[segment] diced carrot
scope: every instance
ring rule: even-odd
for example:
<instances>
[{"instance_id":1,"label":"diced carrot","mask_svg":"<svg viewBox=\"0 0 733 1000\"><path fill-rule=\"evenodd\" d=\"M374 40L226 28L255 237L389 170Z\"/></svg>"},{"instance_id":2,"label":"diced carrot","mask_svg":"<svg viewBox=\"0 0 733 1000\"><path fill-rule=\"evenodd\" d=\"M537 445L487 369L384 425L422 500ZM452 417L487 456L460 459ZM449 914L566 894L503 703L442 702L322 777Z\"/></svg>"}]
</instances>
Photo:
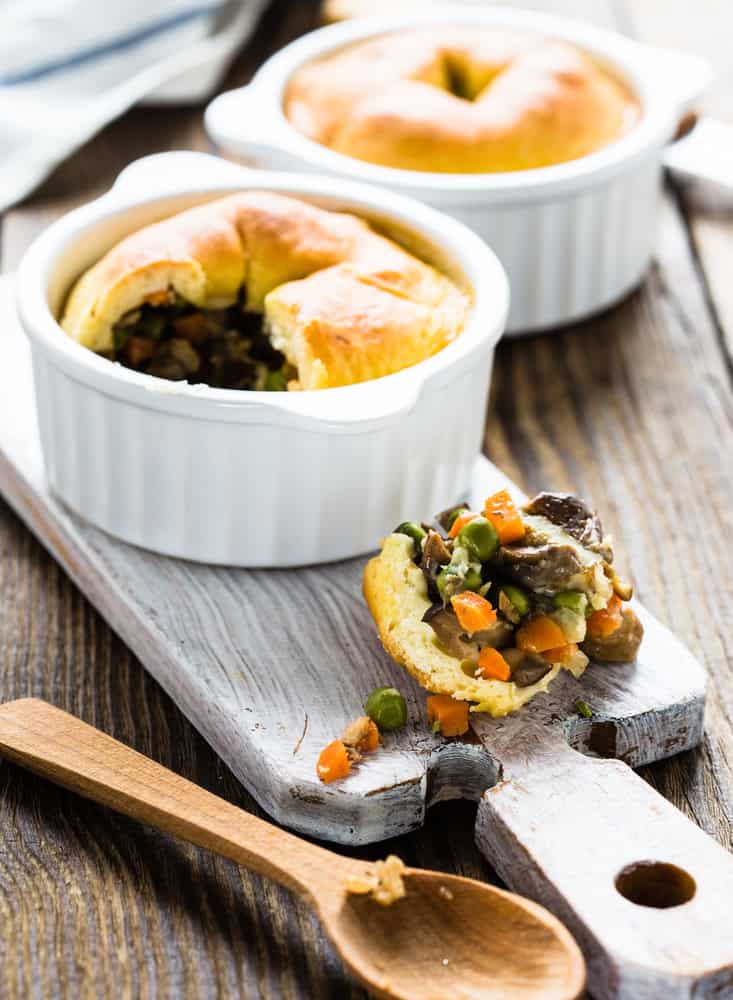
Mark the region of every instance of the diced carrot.
<instances>
[{"instance_id":1,"label":"diced carrot","mask_svg":"<svg viewBox=\"0 0 733 1000\"><path fill-rule=\"evenodd\" d=\"M468 633L473 633L490 627L497 620L497 613L489 601L480 595L472 591L464 591L452 597L451 602L461 628Z\"/></svg>"},{"instance_id":2,"label":"diced carrot","mask_svg":"<svg viewBox=\"0 0 733 1000\"><path fill-rule=\"evenodd\" d=\"M127 341L124 347L123 352L126 360L131 366L136 367L152 357L155 345L149 337L131 336Z\"/></svg>"},{"instance_id":3,"label":"diced carrot","mask_svg":"<svg viewBox=\"0 0 733 1000\"><path fill-rule=\"evenodd\" d=\"M357 749L362 752L370 752L376 750L379 745L379 729L373 720L369 718L368 726L365 734L358 744Z\"/></svg>"},{"instance_id":4,"label":"diced carrot","mask_svg":"<svg viewBox=\"0 0 733 1000\"><path fill-rule=\"evenodd\" d=\"M566 644L565 636L561 628L550 618L546 616L539 616L531 619L516 632L516 645L520 649L536 653L540 653Z\"/></svg>"},{"instance_id":5,"label":"diced carrot","mask_svg":"<svg viewBox=\"0 0 733 1000\"><path fill-rule=\"evenodd\" d=\"M485 499L484 515L492 524L497 532L501 544L508 544L523 539L525 532L525 528L515 504L507 490L502 490Z\"/></svg>"},{"instance_id":6,"label":"diced carrot","mask_svg":"<svg viewBox=\"0 0 733 1000\"><path fill-rule=\"evenodd\" d=\"M446 737L461 735L468 731L468 702L454 700L450 695L432 695L427 697L427 711L428 721L432 724L434 729Z\"/></svg>"},{"instance_id":7,"label":"diced carrot","mask_svg":"<svg viewBox=\"0 0 733 1000\"><path fill-rule=\"evenodd\" d=\"M623 621L622 603L619 597L614 594L609 601L607 607L593 612L587 620L587 633L589 637L595 639L608 637L620 627Z\"/></svg>"},{"instance_id":8,"label":"diced carrot","mask_svg":"<svg viewBox=\"0 0 733 1000\"><path fill-rule=\"evenodd\" d=\"M543 651L541 655L548 662L554 664L559 664L565 666L572 662L574 654L578 652L578 646L574 643L570 643Z\"/></svg>"},{"instance_id":9,"label":"diced carrot","mask_svg":"<svg viewBox=\"0 0 733 1000\"><path fill-rule=\"evenodd\" d=\"M173 324L176 336L181 337L194 344L199 344L206 340L210 335L210 331L204 314L200 312L196 312L186 316L181 316L175 319Z\"/></svg>"},{"instance_id":10,"label":"diced carrot","mask_svg":"<svg viewBox=\"0 0 733 1000\"><path fill-rule=\"evenodd\" d=\"M159 306L169 304L171 297L170 291L166 289L167 290L160 290L150 293L144 297L144 302L153 306Z\"/></svg>"},{"instance_id":11,"label":"diced carrot","mask_svg":"<svg viewBox=\"0 0 733 1000\"><path fill-rule=\"evenodd\" d=\"M316 769L318 777L325 783L329 783L340 778L346 777L350 773L351 766L345 745L339 740L335 740L324 748L319 756Z\"/></svg>"},{"instance_id":12,"label":"diced carrot","mask_svg":"<svg viewBox=\"0 0 733 1000\"><path fill-rule=\"evenodd\" d=\"M450 538L455 538L463 527L475 518L479 516L477 512L467 511L457 516L452 525L449 534Z\"/></svg>"},{"instance_id":13,"label":"diced carrot","mask_svg":"<svg viewBox=\"0 0 733 1000\"><path fill-rule=\"evenodd\" d=\"M479 665L477 674L486 679L494 679L502 681L509 681L511 674L511 668L499 651L490 647L486 647L480 650L479 657Z\"/></svg>"}]
</instances>

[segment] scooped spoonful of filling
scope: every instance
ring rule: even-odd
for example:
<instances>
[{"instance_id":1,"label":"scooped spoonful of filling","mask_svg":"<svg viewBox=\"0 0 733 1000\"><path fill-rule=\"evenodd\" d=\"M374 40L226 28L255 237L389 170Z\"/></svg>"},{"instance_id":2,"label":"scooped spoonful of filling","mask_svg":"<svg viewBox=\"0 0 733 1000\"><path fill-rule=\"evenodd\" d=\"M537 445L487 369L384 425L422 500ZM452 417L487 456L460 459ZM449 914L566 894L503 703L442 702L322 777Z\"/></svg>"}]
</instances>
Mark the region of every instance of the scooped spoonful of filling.
<instances>
[{"instance_id":1,"label":"scooped spoonful of filling","mask_svg":"<svg viewBox=\"0 0 733 1000\"><path fill-rule=\"evenodd\" d=\"M613 568L613 552L597 515L582 500L569 494L542 493L519 509L505 489L487 498L481 512L462 504L439 514L432 525L406 521L384 540L380 555L369 561L364 574L364 593L386 650L430 691L475 703L473 708L499 717L515 710L546 688L562 668L580 677L590 660L627 662L635 659L644 630L628 601L632 595L631 587L620 579Z\"/></svg>"}]
</instances>

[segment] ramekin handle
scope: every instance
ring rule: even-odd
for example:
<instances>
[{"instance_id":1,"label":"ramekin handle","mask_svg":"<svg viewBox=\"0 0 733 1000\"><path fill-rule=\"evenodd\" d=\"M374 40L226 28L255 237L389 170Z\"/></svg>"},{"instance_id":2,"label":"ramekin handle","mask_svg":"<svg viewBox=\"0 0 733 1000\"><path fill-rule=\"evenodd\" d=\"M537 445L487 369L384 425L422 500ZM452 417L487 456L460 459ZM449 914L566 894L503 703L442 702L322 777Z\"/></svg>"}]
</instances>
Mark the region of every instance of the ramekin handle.
<instances>
[{"instance_id":1,"label":"ramekin handle","mask_svg":"<svg viewBox=\"0 0 733 1000\"><path fill-rule=\"evenodd\" d=\"M718 209L733 205L733 126L715 119L703 117L687 135L666 147L664 154L664 164L678 180L694 184L697 195L706 198Z\"/></svg>"},{"instance_id":2,"label":"ramekin handle","mask_svg":"<svg viewBox=\"0 0 733 1000\"><path fill-rule=\"evenodd\" d=\"M397 422L408 415L417 404L426 382L410 373L411 377L403 378L399 372L395 377L327 391L342 394L338 404L323 408L321 393L292 393L282 394L281 399L284 405L279 410L279 422L288 423L292 417L297 427L301 428L306 424L311 424L321 430L329 431L350 430L358 426L371 429L384 422ZM274 415L275 409L269 409L270 418Z\"/></svg>"},{"instance_id":3,"label":"ramekin handle","mask_svg":"<svg viewBox=\"0 0 733 1000\"><path fill-rule=\"evenodd\" d=\"M134 161L121 171L109 192L111 196L143 195L155 192L158 186L167 193L175 193L171 186L186 188L190 183L203 187L212 182L230 182L237 185L247 173L246 167L232 163L210 154L192 151L176 151L149 155Z\"/></svg>"},{"instance_id":4,"label":"ramekin handle","mask_svg":"<svg viewBox=\"0 0 733 1000\"><path fill-rule=\"evenodd\" d=\"M272 111L268 109L266 103L259 99L254 84L219 94L206 108L204 118L206 130L216 144L231 152L269 167L292 166L293 154L285 150L282 137L273 118Z\"/></svg>"},{"instance_id":5,"label":"ramekin handle","mask_svg":"<svg viewBox=\"0 0 733 1000\"><path fill-rule=\"evenodd\" d=\"M677 112L681 115L690 110L711 83L713 76L712 66L708 60L693 53L681 50L646 45L642 47L641 60L642 71L651 75L654 81L671 95L676 107Z\"/></svg>"}]
</instances>

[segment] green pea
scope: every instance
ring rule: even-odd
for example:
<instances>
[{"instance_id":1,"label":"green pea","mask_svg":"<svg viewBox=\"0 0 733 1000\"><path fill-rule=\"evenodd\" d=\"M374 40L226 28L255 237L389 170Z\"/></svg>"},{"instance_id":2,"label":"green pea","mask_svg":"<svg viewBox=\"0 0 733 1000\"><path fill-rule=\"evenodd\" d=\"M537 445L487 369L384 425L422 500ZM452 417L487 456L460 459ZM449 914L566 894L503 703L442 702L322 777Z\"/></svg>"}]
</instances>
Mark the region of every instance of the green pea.
<instances>
[{"instance_id":1,"label":"green pea","mask_svg":"<svg viewBox=\"0 0 733 1000\"><path fill-rule=\"evenodd\" d=\"M525 616L529 611L529 599L526 593L520 588L510 584L504 584L500 588L515 610L520 617Z\"/></svg>"},{"instance_id":2,"label":"green pea","mask_svg":"<svg viewBox=\"0 0 733 1000\"><path fill-rule=\"evenodd\" d=\"M455 566L447 565L436 576L436 586L441 597L444 601L462 591L469 590L477 592L484 585L480 573L470 568L462 575Z\"/></svg>"},{"instance_id":3,"label":"green pea","mask_svg":"<svg viewBox=\"0 0 733 1000\"><path fill-rule=\"evenodd\" d=\"M581 616L585 615L588 603L586 595L580 592L572 591L566 591L554 595L553 600L555 607L569 609L574 613Z\"/></svg>"},{"instance_id":4,"label":"green pea","mask_svg":"<svg viewBox=\"0 0 733 1000\"><path fill-rule=\"evenodd\" d=\"M268 371L264 383L264 391L283 391L287 390L287 380L281 371Z\"/></svg>"},{"instance_id":5,"label":"green pea","mask_svg":"<svg viewBox=\"0 0 733 1000\"><path fill-rule=\"evenodd\" d=\"M446 598L446 588L450 580L455 581L458 579L458 575L453 567L448 565L437 574L435 582L439 593L444 602Z\"/></svg>"},{"instance_id":6,"label":"green pea","mask_svg":"<svg viewBox=\"0 0 733 1000\"><path fill-rule=\"evenodd\" d=\"M420 552L420 545L422 541L426 536L425 530L418 524L414 522L403 522L396 528L394 533L402 534L411 538L414 543L416 552Z\"/></svg>"},{"instance_id":7,"label":"green pea","mask_svg":"<svg viewBox=\"0 0 733 1000\"><path fill-rule=\"evenodd\" d=\"M444 526L449 532L457 518L462 514L467 512L468 508L462 507L458 507L445 516Z\"/></svg>"},{"instance_id":8,"label":"green pea","mask_svg":"<svg viewBox=\"0 0 733 1000\"><path fill-rule=\"evenodd\" d=\"M483 586L484 582L480 573L470 568L463 578L463 583L464 589L477 592Z\"/></svg>"},{"instance_id":9,"label":"green pea","mask_svg":"<svg viewBox=\"0 0 733 1000\"><path fill-rule=\"evenodd\" d=\"M487 561L497 550L499 546L498 535L493 525L484 517L478 516L462 527L457 536L457 544L463 546L477 559L482 563Z\"/></svg>"},{"instance_id":10,"label":"green pea","mask_svg":"<svg viewBox=\"0 0 733 1000\"><path fill-rule=\"evenodd\" d=\"M407 717L407 711L405 699L395 687L380 687L371 692L365 704L365 712L374 722L380 730L389 731L399 729L405 724Z\"/></svg>"},{"instance_id":11,"label":"green pea","mask_svg":"<svg viewBox=\"0 0 733 1000\"><path fill-rule=\"evenodd\" d=\"M131 336L132 336L133 331L130 327L114 326L112 331L114 347L118 351L122 350Z\"/></svg>"},{"instance_id":12,"label":"green pea","mask_svg":"<svg viewBox=\"0 0 733 1000\"><path fill-rule=\"evenodd\" d=\"M577 699L574 704L577 713L581 716L588 719L593 718L593 712L589 705L584 701L580 699Z\"/></svg>"},{"instance_id":13,"label":"green pea","mask_svg":"<svg viewBox=\"0 0 733 1000\"><path fill-rule=\"evenodd\" d=\"M166 315L158 311L151 311L143 313L137 325L138 332L143 335L149 336L152 340L158 340L162 335L166 325L167 319Z\"/></svg>"}]
</instances>

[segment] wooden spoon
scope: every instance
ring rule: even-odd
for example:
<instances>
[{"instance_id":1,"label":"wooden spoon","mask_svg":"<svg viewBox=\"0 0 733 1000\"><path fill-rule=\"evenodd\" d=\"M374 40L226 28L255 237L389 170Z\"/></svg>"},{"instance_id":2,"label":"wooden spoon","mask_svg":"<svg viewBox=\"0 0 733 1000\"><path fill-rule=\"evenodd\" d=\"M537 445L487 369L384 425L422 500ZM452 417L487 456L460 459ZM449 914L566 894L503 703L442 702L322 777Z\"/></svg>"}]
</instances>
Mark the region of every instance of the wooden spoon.
<instances>
[{"instance_id":1,"label":"wooden spoon","mask_svg":"<svg viewBox=\"0 0 733 1000\"><path fill-rule=\"evenodd\" d=\"M563 925L543 908L516 895L470 879L417 869L406 869L406 896L389 906L381 906L370 897L346 892L347 878L373 873L373 863L342 857L273 826L206 791L74 717L42 701L23 698L0 706L0 750L7 758L67 788L140 821L214 851L283 884L313 907L346 965L376 996L414 1000L489 998L535 998L543 1000L578 997L585 984L585 965L578 946Z\"/></svg>"}]
</instances>

